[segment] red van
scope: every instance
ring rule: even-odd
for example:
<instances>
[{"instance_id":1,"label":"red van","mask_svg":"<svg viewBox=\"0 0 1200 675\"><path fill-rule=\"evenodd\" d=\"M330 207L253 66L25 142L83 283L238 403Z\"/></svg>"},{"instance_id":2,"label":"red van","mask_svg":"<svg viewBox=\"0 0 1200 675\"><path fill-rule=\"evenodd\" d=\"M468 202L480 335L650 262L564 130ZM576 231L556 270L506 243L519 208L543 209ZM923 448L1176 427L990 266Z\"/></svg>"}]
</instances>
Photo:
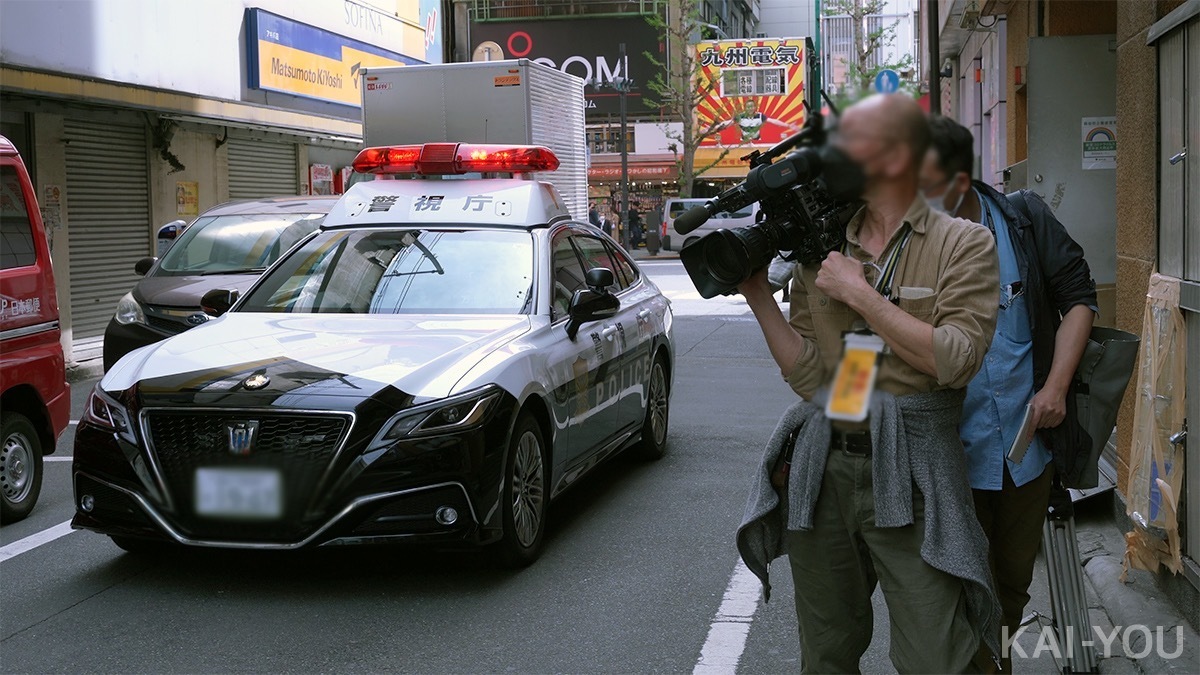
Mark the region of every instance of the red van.
<instances>
[{"instance_id":1,"label":"red van","mask_svg":"<svg viewBox=\"0 0 1200 675\"><path fill-rule=\"evenodd\" d=\"M34 189L18 152L8 139L0 135L0 443L0 521L11 522L25 518L36 504L42 481L42 456L54 452L57 438L69 424L70 397L65 375L65 361L60 342L59 314L49 247Z\"/></svg>"}]
</instances>

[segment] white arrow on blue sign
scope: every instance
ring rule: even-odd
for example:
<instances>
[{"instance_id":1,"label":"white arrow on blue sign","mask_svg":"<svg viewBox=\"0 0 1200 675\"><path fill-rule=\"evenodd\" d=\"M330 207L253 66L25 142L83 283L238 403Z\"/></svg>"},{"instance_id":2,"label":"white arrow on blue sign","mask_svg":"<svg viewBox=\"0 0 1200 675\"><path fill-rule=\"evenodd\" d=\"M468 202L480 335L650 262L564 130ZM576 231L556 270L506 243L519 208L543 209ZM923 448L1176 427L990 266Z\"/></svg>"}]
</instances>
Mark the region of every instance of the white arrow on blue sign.
<instances>
[{"instance_id":1,"label":"white arrow on blue sign","mask_svg":"<svg viewBox=\"0 0 1200 675\"><path fill-rule=\"evenodd\" d=\"M895 92L899 89L900 77L896 71L889 69L884 69L879 72L874 81L874 86L877 92L886 94Z\"/></svg>"}]
</instances>

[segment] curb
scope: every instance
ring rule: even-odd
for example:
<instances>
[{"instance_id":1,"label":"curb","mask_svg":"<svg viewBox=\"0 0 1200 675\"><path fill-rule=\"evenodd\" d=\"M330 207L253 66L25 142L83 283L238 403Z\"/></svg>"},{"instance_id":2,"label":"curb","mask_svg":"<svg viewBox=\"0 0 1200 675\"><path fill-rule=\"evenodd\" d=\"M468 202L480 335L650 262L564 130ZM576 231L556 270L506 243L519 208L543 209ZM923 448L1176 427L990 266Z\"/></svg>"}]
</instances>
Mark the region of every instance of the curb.
<instances>
[{"instance_id":1,"label":"curb","mask_svg":"<svg viewBox=\"0 0 1200 675\"><path fill-rule=\"evenodd\" d=\"M1140 570L1130 570L1130 583L1121 583L1120 578L1123 568L1120 558L1106 554L1093 557L1084 564L1084 571L1114 627L1122 631L1130 627L1144 626L1155 632L1161 629L1164 634L1163 644L1145 644L1142 632L1122 633L1114 646L1121 650L1120 640L1128 634L1128 649L1134 653L1149 652L1136 661L1142 673L1194 673L1200 660L1200 635L1156 588L1150 573ZM1183 643L1180 654L1168 659L1161 652L1170 653L1181 649L1174 638L1179 635ZM1151 635L1152 642L1157 643L1157 635Z\"/></svg>"},{"instance_id":2,"label":"curb","mask_svg":"<svg viewBox=\"0 0 1200 675\"><path fill-rule=\"evenodd\" d=\"M652 255L641 250L637 252L631 253L631 257L636 261L657 260L678 260L679 256L678 252L668 251L662 251L657 255Z\"/></svg>"},{"instance_id":3,"label":"curb","mask_svg":"<svg viewBox=\"0 0 1200 675\"><path fill-rule=\"evenodd\" d=\"M66 370L66 378L69 383L73 384L100 377L104 374L103 362L102 358L96 358L83 361L69 363Z\"/></svg>"}]
</instances>

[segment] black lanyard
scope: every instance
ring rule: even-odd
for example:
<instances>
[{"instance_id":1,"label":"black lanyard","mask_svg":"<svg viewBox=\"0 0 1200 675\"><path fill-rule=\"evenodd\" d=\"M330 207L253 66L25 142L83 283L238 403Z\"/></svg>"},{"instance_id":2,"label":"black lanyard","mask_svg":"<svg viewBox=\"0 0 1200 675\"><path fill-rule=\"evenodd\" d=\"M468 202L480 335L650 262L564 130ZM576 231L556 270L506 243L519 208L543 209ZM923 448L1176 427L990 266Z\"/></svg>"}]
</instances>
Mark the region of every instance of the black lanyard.
<instances>
[{"instance_id":1,"label":"black lanyard","mask_svg":"<svg viewBox=\"0 0 1200 675\"><path fill-rule=\"evenodd\" d=\"M903 252L911 238L912 230L909 222L904 222L898 237L893 239L891 244L881 256L882 265L871 265L879 271L879 277L874 285L875 290L886 298L891 299L892 290L891 286ZM843 253L848 253L849 242L843 245Z\"/></svg>"}]
</instances>

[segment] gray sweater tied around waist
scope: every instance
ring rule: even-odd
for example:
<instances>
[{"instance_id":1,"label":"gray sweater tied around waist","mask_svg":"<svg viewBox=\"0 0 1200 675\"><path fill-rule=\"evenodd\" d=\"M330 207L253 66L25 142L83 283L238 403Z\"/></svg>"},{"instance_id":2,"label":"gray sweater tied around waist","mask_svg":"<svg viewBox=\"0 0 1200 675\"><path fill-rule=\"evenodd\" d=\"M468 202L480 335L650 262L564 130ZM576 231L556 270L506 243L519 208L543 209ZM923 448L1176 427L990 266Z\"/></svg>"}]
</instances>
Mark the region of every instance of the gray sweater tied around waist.
<instances>
[{"instance_id":1,"label":"gray sweater tied around waist","mask_svg":"<svg viewBox=\"0 0 1200 675\"><path fill-rule=\"evenodd\" d=\"M921 549L922 558L931 566L963 580L970 620L995 655L999 653L1000 606L994 588L988 560L988 542L977 520L958 429L964 396L962 390L944 390L898 397L877 390L872 396L870 410L876 527L901 527L914 524L912 492L914 485L924 497L925 536ZM823 413L827 392L822 391L810 402L801 400L785 412L768 443L761 464L756 468L743 519L737 533L737 546L744 563L763 582L765 598L770 599L768 564L785 553L784 530L812 530L813 516L823 478L831 438L830 423ZM786 508L781 508L780 496L770 481L771 472L792 431L799 428L789 476Z\"/></svg>"}]
</instances>

